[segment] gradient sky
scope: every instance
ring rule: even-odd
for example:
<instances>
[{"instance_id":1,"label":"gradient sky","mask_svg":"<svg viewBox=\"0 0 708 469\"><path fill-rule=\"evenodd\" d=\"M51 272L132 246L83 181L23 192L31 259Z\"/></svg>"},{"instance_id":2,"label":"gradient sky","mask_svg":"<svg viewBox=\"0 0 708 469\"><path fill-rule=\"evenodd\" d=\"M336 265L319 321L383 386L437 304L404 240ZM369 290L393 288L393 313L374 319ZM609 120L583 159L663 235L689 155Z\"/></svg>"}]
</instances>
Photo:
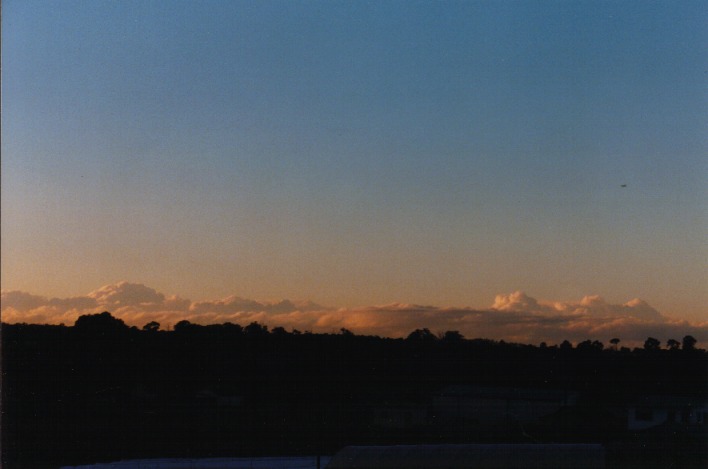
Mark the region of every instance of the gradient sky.
<instances>
[{"instance_id":1,"label":"gradient sky","mask_svg":"<svg viewBox=\"0 0 708 469\"><path fill-rule=\"evenodd\" d=\"M665 315L693 320L708 320L708 10L704 1L513 1L424 2L304 1L50 1L3 0L2 12L2 288L60 297L80 295L125 279L197 300L235 294L251 298L293 298L346 307L402 302L487 308L498 293L524 290L541 299L565 301L596 293L617 304L639 296Z\"/></svg>"}]
</instances>

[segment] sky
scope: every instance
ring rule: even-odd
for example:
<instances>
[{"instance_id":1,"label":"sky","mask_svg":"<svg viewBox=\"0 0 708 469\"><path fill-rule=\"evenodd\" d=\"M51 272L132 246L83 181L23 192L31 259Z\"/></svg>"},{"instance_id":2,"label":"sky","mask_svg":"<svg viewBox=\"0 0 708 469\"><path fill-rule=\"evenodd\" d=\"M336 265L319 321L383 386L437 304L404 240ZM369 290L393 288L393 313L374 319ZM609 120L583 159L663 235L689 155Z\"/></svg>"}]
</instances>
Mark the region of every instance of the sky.
<instances>
[{"instance_id":1,"label":"sky","mask_svg":"<svg viewBox=\"0 0 708 469\"><path fill-rule=\"evenodd\" d=\"M4 317L53 319L15 306L12 294L41 299L35 306L96 296L98 291L135 285L190 304L224 303L235 296L265 306L285 300L353 313L398 305L426 305L441 311L505 311L499 297L536 314L527 297L559 314L574 314L587 298L597 298L629 322L634 299L664 320L708 323L708 10L701 1L461 1L69 1L6 0L2 6L2 170L1 277Z\"/></svg>"}]
</instances>

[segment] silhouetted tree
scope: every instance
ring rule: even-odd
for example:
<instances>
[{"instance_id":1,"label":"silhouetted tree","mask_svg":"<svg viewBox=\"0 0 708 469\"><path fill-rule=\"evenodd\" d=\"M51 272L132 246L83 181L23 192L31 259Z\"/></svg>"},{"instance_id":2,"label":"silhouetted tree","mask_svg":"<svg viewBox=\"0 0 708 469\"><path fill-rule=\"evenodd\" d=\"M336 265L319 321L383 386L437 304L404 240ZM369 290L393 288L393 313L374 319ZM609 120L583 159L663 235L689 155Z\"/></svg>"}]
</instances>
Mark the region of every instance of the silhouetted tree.
<instances>
[{"instance_id":1,"label":"silhouetted tree","mask_svg":"<svg viewBox=\"0 0 708 469\"><path fill-rule=\"evenodd\" d=\"M648 351L653 351L660 350L660 348L661 342L657 339L652 337L648 337L644 344L644 349Z\"/></svg>"},{"instance_id":2,"label":"silhouetted tree","mask_svg":"<svg viewBox=\"0 0 708 469\"><path fill-rule=\"evenodd\" d=\"M442 335L441 339L447 342L459 342L463 340L464 340L464 336L458 331L447 331Z\"/></svg>"},{"instance_id":3,"label":"silhouetted tree","mask_svg":"<svg viewBox=\"0 0 708 469\"><path fill-rule=\"evenodd\" d=\"M345 328L341 328L340 330L340 334L343 336L352 337L354 336L354 333L351 331Z\"/></svg>"},{"instance_id":4,"label":"silhouetted tree","mask_svg":"<svg viewBox=\"0 0 708 469\"><path fill-rule=\"evenodd\" d=\"M679 349L680 344L677 340L673 339L669 339L667 342L667 348L670 350L675 350Z\"/></svg>"},{"instance_id":5,"label":"silhouetted tree","mask_svg":"<svg viewBox=\"0 0 708 469\"><path fill-rule=\"evenodd\" d=\"M682 342L682 346L683 350L694 350L696 345L697 341L693 336L689 335L688 335L683 338Z\"/></svg>"},{"instance_id":6,"label":"silhouetted tree","mask_svg":"<svg viewBox=\"0 0 708 469\"><path fill-rule=\"evenodd\" d=\"M259 337L264 336L268 334L268 327L259 323L255 321L244 328L244 332L247 336L254 337Z\"/></svg>"},{"instance_id":7,"label":"silhouetted tree","mask_svg":"<svg viewBox=\"0 0 708 469\"><path fill-rule=\"evenodd\" d=\"M282 327L276 327L272 329L271 334L276 337L284 337L288 335L288 332Z\"/></svg>"},{"instance_id":8,"label":"silhouetted tree","mask_svg":"<svg viewBox=\"0 0 708 469\"><path fill-rule=\"evenodd\" d=\"M174 329L175 332L186 332L190 330L193 330L196 326L196 325L187 320L182 320L175 324Z\"/></svg>"},{"instance_id":9,"label":"silhouetted tree","mask_svg":"<svg viewBox=\"0 0 708 469\"><path fill-rule=\"evenodd\" d=\"M583 351L601 351L604 349L604 345L600 342L596 340L592 341L588 339L584 341L577 344L576 349Z\"/></svg>"},{"instance_id":10,"label":"silhouetted tree","mask_svg":"<svg viewBox=\"0 0 708 469\"><path fill-rule=\"evenodd\" d=\"M99 314L85 315L80 316L76 321L74 326L76 331L83 334L99 337L115 336L128 331L129 327L120 319L114 317L106 311Z\"/></svg>"},{"instance_id":11,"label":"silhouetted tree","mask_svg":"<svg viewBox=\"0 0 708 469\"><path fill-rule=\"evenodd\" d=\"M243 327L238 324L236 324L229 322L225 322L223 326L224 331L231 335L238 335L242 333L243 331Z\"/></svg>"},{"instance_id":12,"label":"silhouetted tree","mask_svg":"<svg viewBox=\"0 0 708 469\"><path fill-rule=\"evenodd\" d=\"M143 326L143 331L151 332L155 332L159 330L161 324L155 321L151 321Z\"/></svg>"},{"instance_id":13,"label":"silhouetted tree","mask_svg":"<svg viewBox=\"0 0 708 469\"><path fill-rule=\"evenodd\" d=\"M560 348L562 350L570 350L573 348L571 343L567 340L565 340L561 343Z\"/></svg>"},{"instance_id":14,"label":"silhouetted tree","mask_svg":"<svg viewBox=\"0 0 708 469\"><path fill-rule=\"evenodd\" d=\"M612 345L614 350L617 350L618 346L619 342L620 344L620 339L618 338L612 338L610 341L610 342Z\"/></svg>"},{"instance_id":15,"label":"silhouetted tree","mask_svg":"<svg viewBox=\"0 0 708 469\"><path fill-rule=\"evenodd\" d=\"M431 342L437 339L435 335L427 328L422 329L417 329L409 334L407 337L407 340L418 342Z\"/></svg>"}]
</instances>

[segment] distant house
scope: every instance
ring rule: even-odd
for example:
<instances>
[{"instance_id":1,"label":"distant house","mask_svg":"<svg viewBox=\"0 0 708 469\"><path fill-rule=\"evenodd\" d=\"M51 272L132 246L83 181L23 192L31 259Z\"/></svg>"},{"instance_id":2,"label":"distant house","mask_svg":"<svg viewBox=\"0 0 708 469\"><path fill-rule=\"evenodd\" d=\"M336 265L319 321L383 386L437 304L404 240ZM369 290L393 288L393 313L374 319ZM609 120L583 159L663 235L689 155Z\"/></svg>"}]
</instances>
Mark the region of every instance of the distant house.
<instances>
[{"instance_id":1,"label":"distant house","mask_svg":"<svg viewBox=\"0 0 708 469\"><path fill-rule=\"evenodd\" d=\"M444 388L433 400L432 409L433 418L438 424L455 423L477 424L487 426L501 426L517 423L529 423L537 421L541 418L552 414L564 407L575 405L577 401L577 393L562 390L527 388L456 385Z\"/></svg>"},{"instance_id":2,"label":"distant house","mask_svg":"<svg viewBox=\"0 0 708 469\"><path fill-rule=\"evenodd\" d=\"M632 430L642 430L665 424L674 424L688 427L692 426L705 427L708 423L708 401L685 397L652 395L639 398L628 406L627 419L627 429Z\"/></svg>"}]
</instances>

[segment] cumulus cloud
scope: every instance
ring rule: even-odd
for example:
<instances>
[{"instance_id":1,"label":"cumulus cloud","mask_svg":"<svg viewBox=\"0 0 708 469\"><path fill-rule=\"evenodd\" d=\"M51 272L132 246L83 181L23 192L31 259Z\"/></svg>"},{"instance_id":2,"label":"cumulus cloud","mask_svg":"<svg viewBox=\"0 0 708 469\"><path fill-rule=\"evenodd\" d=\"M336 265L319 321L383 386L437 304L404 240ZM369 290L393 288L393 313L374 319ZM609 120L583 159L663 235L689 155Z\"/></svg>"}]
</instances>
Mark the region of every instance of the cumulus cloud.
<instances>
[{"instance_id":1,"label":"cumulus cloud","mask_svg":"<svg viewBox=\"0 0 708 469\"><path fill-rule=\"evenodd\" d=\"M98 304L111 307L135 306L138 305L145 306L158 305L164 302L166 296L147 286L124 281L116 284L108 285L102 287L88 294L87 296L96 300Z\"/></svg>"},{"instance_id":2,"label":"cumulus cloud","mask_svg":"<svg viewBox=\"0 0 708 469\"><path fill-rule=\"evenodd\" d=\"M510 312L522 312L542 314L564 314L587 315L602 318L632 317L649 321L661 321L666 320L659 312L643 300L636 298L624 304L610 304L598 295L585 296L578 302L543 302L530 297L520 290L512 293L497 295L492 306L493 310Z\"/></svg>"},{"instance_id":3,"label":"cumulus cloud","mask_svg":"<svg viewBox=\"0 0 708 469\"><path fill-rule=\"evenodd\" d=\"M166 328L184 319L199 324L237 323L243 325L256 321L269 326L318 332L337 332L343 327L356 333L393 337L405 337L414 329L427 328L437 333L455 329L468 338L484 338L524 343L559 343L566 339L575 343L587 339L607 341L614 337L621 338L621 345L638 346L650 335L664 342L669 338L680 339L686 335L692 335L702 344L708 343L708 323L695 324L666 318L643 300L634 299L623 304L611 304L599 296L587 296L576 302L552 302L538 300L520 291L497 295L489 309L442 307L400 303L359 308L330 308L308 301L259 301L233 296L216 300L195 302L176 296L168 296L142 284L122 282L102 287L82 297L60 299L49 298L18 291L2 291L2 321L8 323L26 322L30 323L71 324L81 315L108 311L128 324L140 327L151 321L156 321Z\"/></svg>"},{"instance_id":4,"label":"cumulus cloud","mask_svg":"<svg viewBox=\"0 0 708 469\"><path fill-rule=\"evenodd\" d=\"M537 300L530 297L520 290L509 294L500 294L496 296L493 304L492 309L500 311L527 312L533 313L542 312L549 312L553 308L539 304Z\"/></svg>"}]
</instances>

